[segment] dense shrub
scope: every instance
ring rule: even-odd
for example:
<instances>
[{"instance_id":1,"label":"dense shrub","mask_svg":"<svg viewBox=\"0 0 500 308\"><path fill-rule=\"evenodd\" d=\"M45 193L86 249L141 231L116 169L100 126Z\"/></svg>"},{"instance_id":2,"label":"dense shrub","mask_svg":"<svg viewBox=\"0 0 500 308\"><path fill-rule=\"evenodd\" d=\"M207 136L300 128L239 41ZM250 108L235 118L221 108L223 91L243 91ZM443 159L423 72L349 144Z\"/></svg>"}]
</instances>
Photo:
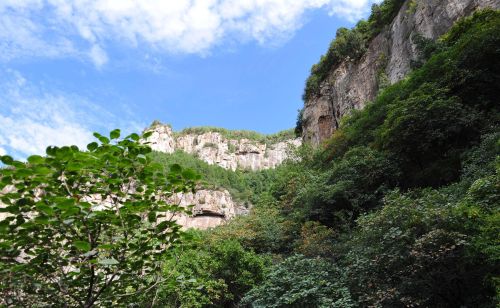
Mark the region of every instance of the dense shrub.
<instances>
[{"instance_id":1,"label":"dense shrub","mask_svg":"<svg viewBox=\"0 0 500 308\"><path fill-rule=\"evenodd\" d=\"M334 288L337 292L348 291L350 303L357 303L361 306L386 307L420 306L425 307L494 307L498 305L500 246L498 239L500 213L499 150L499 110L497 100L500 82L498 61L499 55L500 12L485 9L460 22L434 46L428 46L422 66L403 80L383 90L371 105L346 117L325 148L316 153L304 151L299 162L285 164L276 170L274 182L269 188L273 206L281 212L280 224L295 226L291 241L295 243L292 250L313 257L336 262L345 272L333 279L320 275L325 282L340 282ZM245 298L245 303L255 307L320 306L325 290L302 270L302 263L292 258L272 268L262 287L254 288ZM304 289L319 293L312 298ZM315 72L321 72L322 67L314 67ZM333 299L347 297L331 295Z\"/></svg>"},{"instance_id":2,"label":"dense shrub","mask_svg":"<svg viewBox=\"0 0 500 308\"><path fill-rule=\"evenodd\" d=\"M312 177L302 186L294 200L294 206L307 214L307 219L317 220L325 224L339 229L349 226L360 213L376 207L386 191L397 183L399 178L398 170L394 166L393 162L389 161L381 152L365 147L357 147L349 150L342 159L334 161L329 168Z\"/></svg>"},{"instance_id":3,"label":"dense shrub","mask_svg":"<svg viewBox=\"0 0 500 308\"><path fill-rule=\"evenodd\" d=\"M483 307L493 307L494 288L488 276L494 271L495 263L487 260L485 254L476 250L474 243L477 236L484 237L484 231L476 229L478 221L474 221L472 230L468 225L464 216L456 211L457 205L450 201L450 195L437 191L425 191L415 196L403 195L395 193L388 197L384 207L379 211L358 219L359 230L352 234L352 242L348 244L349 250L344 261L348 267L351 290L363 304L370 306L405 306L410 305L440 307L466 306ZM492 247L491 237L485 236L490 240L485 240L486 246Z\"/></svg>"},{"instance_id":4,"label":"dense shrub","mask_svg":"<svg viewBox=\"0 0 500 308\"><path fill-rule=\"evenodd\" d=\"M248 293L243 300L241 304L251 307L325 307L332 308L337 307L347 308L356 306L352 300L348 289L343 285L341 272L331 264L325 261L318 259L308 259L302 256L298 255L289 258L277 265L271 268L263 283Z\"/></svg>"},{"instance_id":5,"label":"dense shrub","mask_svg":"<svg viewBox=\"0 0 500 308\"><path fill-rule=\"evenodd\" d=\"M245 250L237 241L229 239L215 240L194 234L195 238L198 237L198 243L190 246L179 248L176 254L165 267L165 276L169 279L162 284L159 303L166 306L183 307L234 307L248 290L262 282L264 275L264 271L268 262L266 258L257 255L249 250Z\"/></svg>"},{"instance_id":6,"label":"dense shrub","mask_svg":"<svg viewBox=\"0 0 500 308\"><path fill-rule=\"evenodd\" d=\"M150 154L153 160L163 165L178 164L198 171L203 177L199 187L209 189L227 189L234 198L238 201L246 202L246 205L257 202L258 194L267 190L274 173L274 170L265 170L253 172L254 171L238 170L234 171L225 169L216 165L211 165L197 158L193 155L181 151L177 151L171 154L156 152Z\"/></svg>"}]
</instances>

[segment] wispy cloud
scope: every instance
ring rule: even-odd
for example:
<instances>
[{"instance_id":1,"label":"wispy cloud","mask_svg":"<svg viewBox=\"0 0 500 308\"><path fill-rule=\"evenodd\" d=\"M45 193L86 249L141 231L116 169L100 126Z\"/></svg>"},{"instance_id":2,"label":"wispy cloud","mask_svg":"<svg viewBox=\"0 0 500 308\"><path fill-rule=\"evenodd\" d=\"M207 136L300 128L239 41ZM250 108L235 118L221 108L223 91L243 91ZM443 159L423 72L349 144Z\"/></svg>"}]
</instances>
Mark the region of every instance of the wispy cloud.
<instances>
[{"instance_id":1,"label":"wispy cloud","mask_svg":"<svg viewBox=\"0 0 500 308\"><path fill-rule=\"evenodd\" d=\"M171 1L137 0L5 0L0 3L0 60L8 60L16 57L31 56L58 57L77 57L90 60L99 68L108 61L105 45L111 42L117 42L133 47L144 45L160 52L198 54L205 54L226 41L247 41L252 40L264 45L284 41L303 25L304 15L307 11L323 9L338 17L353 21L366 14L371 4L380 0L181 0Z\"/></svg>"},{"instance_id":2,"label":"wispy cloud","mask_svg":"<svg viewBox=\"0 0 500 308\"><path fill-rule=\"evenodd\" d=\"M128 131L140 131L145 125L131 120L131 117L120 117L104 109L98 105L82 97L69 93L49 91L26 80L19 72L11 70L2 71L3 76L0 80L0 90L2 94L0 98L0 154L8 153L17 157L22 158L32 154L43 154L48 145L76 145L82 148L93 139L92 134L94 130L105 132L117 127L123 128Z\"/></svg>"}]
</instances>

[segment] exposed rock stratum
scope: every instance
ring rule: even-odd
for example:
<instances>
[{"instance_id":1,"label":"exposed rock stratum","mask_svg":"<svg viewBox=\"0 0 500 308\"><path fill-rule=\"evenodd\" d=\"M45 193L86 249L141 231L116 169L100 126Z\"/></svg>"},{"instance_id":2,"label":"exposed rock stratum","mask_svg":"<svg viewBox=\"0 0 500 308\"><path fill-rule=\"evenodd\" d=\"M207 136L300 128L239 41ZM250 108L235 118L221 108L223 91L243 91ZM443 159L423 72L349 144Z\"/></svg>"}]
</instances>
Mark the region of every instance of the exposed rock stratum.
<instances>
[{"instance_id":1,"label":"exposed rock stratum","mask_svg":"<svg viewBox=\"0 0 500 308\"><path fill-rule=\"evenodd\" d=\"M319 95L305 101L304 110L302 120L304 141L317 145L331 136L334 131L338 128L342 117L354 109L361 109L376 97L379 87L379 74L384 73L388 80L392 84L404 78L411 71L411 63L417 59L419 54L414 34L419 34L426 38L435 40L449 30L458 19L472 14L475 10L488 7L500 9L500 0L415 0L405 2L391 24L369 42L368 48L364 55L357 61L347 60L331 70L328 77L321 83ZM410 8L410 2L415 6Z\"/></svg>"},{"instance_id":2,"label":"exposed rock stratum","mask_svg":"<svg viewBox=\"0 0 500 308\"><path fill-rule=\"evenodd\" d=\"M301 139L298 138L286 140L270 144L244 138L238 139L229 139L219 132L207 132L200 134L187 134L176 136L169 125L156 125L148 129L153 134L145 141L149 142L153 150L166 153L172 153L177 150L196 155L200 159L212 165L217 165L223 168L232 170L243 169L255 171L265 169L273 168L282 163L288 156L288 151L301 145Z\"/></svg>"}]
</instances>

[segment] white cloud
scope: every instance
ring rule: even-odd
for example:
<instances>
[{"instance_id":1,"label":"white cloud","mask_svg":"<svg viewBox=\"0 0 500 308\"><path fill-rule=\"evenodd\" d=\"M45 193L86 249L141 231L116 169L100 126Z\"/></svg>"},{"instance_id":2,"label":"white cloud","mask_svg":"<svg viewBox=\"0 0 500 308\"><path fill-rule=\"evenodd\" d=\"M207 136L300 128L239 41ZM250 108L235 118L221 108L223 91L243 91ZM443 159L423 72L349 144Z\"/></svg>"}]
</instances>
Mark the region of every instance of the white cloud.
<instances>
[{"instance_id":1,"label":"white cloud","mask_svg":"<svg viewBox=\"0 0 500 308\"><path fill-rule=\"evenodd\" d=\"M3 94L0 98L0 152L8 153L21 158L34 154L43 154L48 145L76 145L83 148L94 139L92 132L96 130L104 133L118 127L124 128L128 131L138 131L144 127L126 117L120 117L105 110L98 105L84 98L68 93L52 92L28 82L18 71L8 70L1 73L4 77L0 84L0 90Z\"/></svg>"},{"instance_id":2,"label":"white cloud","mask_svg":"<svg viewBox=\"0 0 500 308\"><path fill-rule=\"evenodd\" d=\"M103 66L108 60L107 54L106 53L102 48L97 45L94 45L91 49L90 53L90 57L94 64L99 68Z\"/></svg>"},{"instance_id":3,"label":"white cloud","mask_svg":"<svg viewBox=\"0 0 500 308\"><path fill-rule=\"evenodd\" d=\"M140 0L5 0L0 5L0 59L8 60L15 57L36 55L48 57L70 56L90 59L98 68L107 62L106 53L103 48L111 41L117 41L130 46L146 45L162 52L206 54L215 46L222 44L226 40L246 41L252 40L262 44L273 44L288 38L303 25L304 14L310 10L324 9L336 16L353 21L365 15L371 4L380 0L178 0L174 1Z\"/></svg>"}]
</instances>

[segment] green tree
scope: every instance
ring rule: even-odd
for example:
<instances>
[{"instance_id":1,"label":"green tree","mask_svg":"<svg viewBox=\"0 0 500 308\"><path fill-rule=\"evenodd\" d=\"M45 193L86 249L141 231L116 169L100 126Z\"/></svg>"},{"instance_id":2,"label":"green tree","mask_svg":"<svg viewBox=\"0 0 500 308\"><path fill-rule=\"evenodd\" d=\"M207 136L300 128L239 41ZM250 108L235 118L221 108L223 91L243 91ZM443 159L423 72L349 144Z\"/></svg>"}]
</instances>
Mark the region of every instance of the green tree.
<instances>
[{"instance_id":1,"label":"green tree","mask_svg":"<svg viewBox=\"0 0 500 308\"><path fill-rule=\"evenodd\" d=\"M498 265L493 261L488 261L484 252L491 248L493 258L494 250L498 250L497 237L492 237L495 229L487 219L495 216L482 214L472 205L464 205L459 212L453 198L445 188L443 191L427 190L410 194L402 194L395 192L386 197L385 205L381 210L359 218L357 230L351 234L351 241L346 246L349 250L341 263L346 266L350 288L354 296L365 306L395 307L412 305L426 307L494 307L494 296L495 292L489 277L496 272L494 268ZM498 194L486 193L482 198L498 201ZM493 185L485 185L486 190L491 190ZM473 245L476 239L479 249Z\"/></svg>"},{"instance_id":2,"label":"green tree","mask_svg":"<svg viewBox=\"0 0 500 308\"><path fill-rule=\"evenodd\" d=\"M178 262L172 259L170 264L166 265L165 272L171 278L162 285L160 304L168 306L193 307L235 307L246 292L261 282L268 262L267 258L259 256L250 250L245 250L235 239L212 239L204 234L200 234L196 244L189 247L181 247L176 252ZM173 274L169 272L173 266L177 267Z\"/></svg>"},{"instance_id":3,"label":"green tree","mask_svg":"<svg viewBox=\"0 0 500 308\"><path fill-rule=\"evenodd\" d=\"M357 216L361 213L376 207L387 190L395 185L399 176L398 171L391 162L385 157L383 153L366 147L354 147L347 152L342 159L334 161L327 170L322 170L302 185L297 197L294 201L295 207L305 212L308 219L319 221L326 225L341 229L352 224Z\"/></svg>"},{"instance_id":4,"label":"green tree","mask_svg":"<svg viewBox=\"0 0 500 308\"><path fill-rule=\"evenodd\" d=\"M356 306L352 300L348 289L343 283L342 275L340 271L328 262L320 259L308 259L302 256L299 255L291 257L271 268L263 283L249 292L242 301L243 304L252 307L267 307L271 308L284 307L312 307L347 308Z\"/></svg>"},{"instance_id":5,"label":"green tree","mask_svg":"<svg viewBox=\"0 0 500 308\"><path fill-rule=\"evenodd\" d=\"M448 183L459 178L460 162L460 153L474 140L478 140L478 125L480 117L477 111L464 105L458 97L452 97L446 89L439 88L433 84L423 84L418 90L414 91L408 99L401 101L390 110L384 123L380 129L380 136L382 147L392 154L406 176L404 186L439 186Z\"/></svg>"},{"instance_id":6,"label":"green tree","mask_svg":"<svg viewBox=\"0 0 500 308\"><path fill-rule=\"evenodd\" d=\"M141 143L139 134L132 134L120 140L120 130L113 130L108 137L94 133L99 141L88 144L87 151L81 151L77 146L48 147L45 157L35 155L28 157L27 162L14 161L10 156L2 156L1 160L7 167L0 170L0 187L9 191L0 197L4 205L0 210L8 215L0 224L0 302L5 305L28 306L44 306L48 305L89 307L96 306L111 306L126 302L134 302L136 294L151 292L150 301L154 302L154 290L161 279L162 255L179 240L180 228L171 217L171 213L185 211L180 206L169 204L166 199L174 193L192 191L199 176L192 171L183 169L178 165L173 165L168 173L163 166L153 163L147 155L151 150L149 146Z\"/></svg>"}]
</instances>

